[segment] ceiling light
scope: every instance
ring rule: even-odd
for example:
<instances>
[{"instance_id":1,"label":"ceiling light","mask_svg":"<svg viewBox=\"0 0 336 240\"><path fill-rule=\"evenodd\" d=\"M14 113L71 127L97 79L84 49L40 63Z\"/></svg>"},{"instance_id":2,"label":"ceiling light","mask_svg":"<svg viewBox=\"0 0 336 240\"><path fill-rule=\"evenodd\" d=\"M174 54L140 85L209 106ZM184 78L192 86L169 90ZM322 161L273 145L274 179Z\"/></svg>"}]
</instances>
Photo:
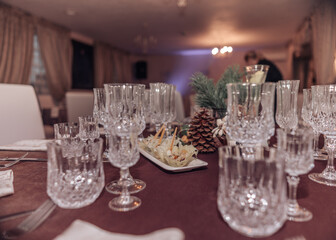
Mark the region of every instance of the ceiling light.
<instances>
[{"instance_id":1,"label":"ceiling light","mask_svg":"<svg viewBox=\"0 0 336 240\"><path fill-rule=\"evenodd\" d=\"M216 55L219 51L220 50L216 47L212 49L212 55Z\"/></svg>"},{"instance_id":2,"label":"ceiling light","mask_svg":"<svg viewBox=\"0 0 336 240\"><path fill-rule=\"evenodd\" d=\"M216 47L212 49L212 55L217 56L222 56L227 57L225 56L231 55L232 51L233 53L233 48L230 46L223 46L222 49L221 47L219 51L219 48ZM218 54L219 53L221 54Z\"/></svg>"}]
</instances>

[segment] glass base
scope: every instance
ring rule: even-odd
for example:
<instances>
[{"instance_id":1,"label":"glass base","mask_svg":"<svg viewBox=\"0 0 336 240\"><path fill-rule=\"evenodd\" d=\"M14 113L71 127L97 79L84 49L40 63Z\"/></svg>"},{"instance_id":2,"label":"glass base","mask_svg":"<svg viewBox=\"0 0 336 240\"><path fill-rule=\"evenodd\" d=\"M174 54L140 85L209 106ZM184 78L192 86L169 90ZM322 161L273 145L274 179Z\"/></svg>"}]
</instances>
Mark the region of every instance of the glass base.
<instances>
[{"instance_id":1,"label":"glass base","mask_svg":"<svg viewBox=\"0 0 336 240\"><path fill-rule=\"evenodd\" d=\"M111 210L117 211L124 212L136 209L137 208L141 205L141 200L138 198L134 196L129 196L124 198L122 197L118 197L111 200L108 205Z\"/></svg>"},{"instance_id":2,"label":"glass base","mask_svg":"<svg viewBox=\"0 0 336 240\"><path fill-rule=\"evenodd\" d=\"M105 150L103 154L103 159L109 159L109 154L108 150Z\"/></svg>"},{"instance_id":3,"label":"glass base","mask_svg":"<svg viewBox=\"0 0 336 240\"><path fill-rule=\"evenodd\" d=\"M128 192L131 194L133 194L143 190L146 186L146 184L144 181L137 179L133 179L133 181L128 183L127 186ZM122 186L119 181L120 180L114 180L106 185L105 188L109 193L116 194L120 194L122 191Z\"/></svg>"},{"instance_id":4,"label":"glass base","mask_svg":"<svg viewBox=\"0 0 336 240\"><path fill-rule=\"evenodd\" d=\"M312 173L308 175L309 178L314 181L321 184L325 184L324 185L336 187L336 174L331 174L333 173L328 174L318 173Z\"/></svg>"},{"instance_id":5,"label":"glass base","mask_svg":"<svg viewBox=\"0 0 336 240\"><path fill-rule=\"evenodd\" d=\"M303 222L311 220L313 215L310 211L304 208L300 207L299 207L293 212L288 211L287 214L287 219L291 221L299 222Z\"/></svg>"},{"instance_id":6,"label":"glass base","mask_svg":"<svg viewBox=\"0 0 336 240\"><path fill-rule=\"evenodd\" d=\"M314 153L314 159L317 160L325 161L328 160L328 155L323 154L321 151L318 151Z\"/></svg>"}]
</instances>

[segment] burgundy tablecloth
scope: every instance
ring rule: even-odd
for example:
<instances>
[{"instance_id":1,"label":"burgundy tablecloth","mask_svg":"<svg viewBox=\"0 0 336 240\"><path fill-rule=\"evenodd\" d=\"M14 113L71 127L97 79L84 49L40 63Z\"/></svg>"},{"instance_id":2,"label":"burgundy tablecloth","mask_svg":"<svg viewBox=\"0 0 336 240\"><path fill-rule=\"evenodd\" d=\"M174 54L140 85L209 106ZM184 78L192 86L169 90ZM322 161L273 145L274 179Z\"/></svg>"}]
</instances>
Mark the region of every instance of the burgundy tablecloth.
<instances>
[{"instance_id":1,"label":"burgundy tablecloth","mask_svg":"<svg viewBox=\"0 0 336 240\"><path fill-rule=\"evenodd\" d=\"M76 218L89 222L109 231L122 233L143 234L166 227L178 227L185 233L186 240L225 239L250 239L239 234L230 229L222 219L217 209L216 198L218 171L218 154L206 154L199 154L199 158L209 162L208 168L182 173L172 173L164 171L142 156L139 162L131 170L132 175L143 180L147 183L146 189L135 195L142 199L142 206L136 210L124 213L112 211L108 208L108 202L115 196L104 190L96 202L89 206L80 209L72 210L57 208L45 222L36 230L21 237L21 239L43 240L52 239L65 230ZM281 230L268 239L277 239L282 240L297 236L302 235L308 240L336 240L336 188L326 186L312 182L307 175L303 175L299 184L298 199L300 204L312 211L314 215L312 221L301 223L287 221ZM46 190L47 162L22 162L13 166L15 195L0 198L0 215L36 208L48 198ZM108 163L104 163L106 183L119 177L118 170ZM15 219L0 224L0 229L5 229L16 226L23 219ZM326 163L316 161L313 172L320 172L325 167ZM19 156L20 152L7 152L1 151L0 156ZM46 157L46 153L30 153L30 157Z\"/></svg>"}]
</instances>

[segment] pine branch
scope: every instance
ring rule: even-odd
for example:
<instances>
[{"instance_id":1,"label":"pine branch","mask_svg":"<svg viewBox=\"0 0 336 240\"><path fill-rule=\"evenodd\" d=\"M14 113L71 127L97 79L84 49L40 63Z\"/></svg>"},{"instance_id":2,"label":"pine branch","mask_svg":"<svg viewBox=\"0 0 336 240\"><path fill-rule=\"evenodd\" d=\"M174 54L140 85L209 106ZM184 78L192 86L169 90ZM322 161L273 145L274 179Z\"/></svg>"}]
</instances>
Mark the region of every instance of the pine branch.
<instances>
[{"instance_id":1,"label":"pine branch","mask_svg":"<svg viewBox=\"0 0 336 240\"><path fill-rule=\"evenodd\" d=\"M196 104L200 106L200 107L213 108L216 106L214 104L215 100L215 95L214 97L215 87L213 81L213 80L207 78L204 74L200 73L195 73L191 78L191 82L190 84L197 94L196 97Z\"/></svg>"},{"instance_id":2,"label":"pine branch","mask_svg":"<svg viewBox=\"0 0 336 240\"><path fill-rule=\"evenodd\" d=\"M197 73L192 76L190 85L196 93L196 104L202 107L213 109L221 109L226 111L226 107L227 91L226 85L229 83L242 82L242 78L244 74L239 71L239 65L229 66L219 80L215 86L212 79L208 79L205 75L201 73Z\"/></svg>"}]
</instances>

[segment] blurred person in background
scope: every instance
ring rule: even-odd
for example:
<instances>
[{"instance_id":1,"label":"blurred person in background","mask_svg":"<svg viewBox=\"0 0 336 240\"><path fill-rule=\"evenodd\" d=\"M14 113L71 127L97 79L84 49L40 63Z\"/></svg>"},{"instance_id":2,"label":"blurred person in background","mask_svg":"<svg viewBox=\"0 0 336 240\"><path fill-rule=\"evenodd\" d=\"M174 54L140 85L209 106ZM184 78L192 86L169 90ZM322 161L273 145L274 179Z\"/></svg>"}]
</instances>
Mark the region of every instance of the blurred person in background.
<instances>
[{"instance_id":1,"label":"blurred person in background","mask_svg":"<svg viewBox=\"0 0 336 240\"><path fill-rule=\"evenodd\" d=\"M261 54L256 52L256 51L253 50L246 53L244 58L247 65L257 65L255 64L267 65L270 67L269 68L265 82L276 82L283 79L282 75L280 71L274 63L267 59Z\"/></svg>"}]
</instances>

